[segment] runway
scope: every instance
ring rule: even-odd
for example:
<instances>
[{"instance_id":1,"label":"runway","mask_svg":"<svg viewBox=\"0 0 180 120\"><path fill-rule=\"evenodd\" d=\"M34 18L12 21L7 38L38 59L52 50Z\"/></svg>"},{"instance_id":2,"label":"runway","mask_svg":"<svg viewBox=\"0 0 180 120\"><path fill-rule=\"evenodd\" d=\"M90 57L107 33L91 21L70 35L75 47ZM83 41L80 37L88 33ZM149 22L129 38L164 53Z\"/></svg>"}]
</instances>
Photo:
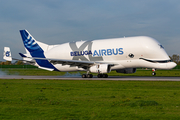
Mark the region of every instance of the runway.
<instances>
[{"instance_id":1,"label":"runway","mask_svg":"<svg viewBox=\"0 0 180 120\"><path fill-rule=\"evenodd\" d=\"M107 80L122 81L180 81L180 77L153 77L155 76L150 77L130 76L110 76L107 78L99 78L95 77L91 78L82 78L79 76L27 76L11 75L2 75L1 74L0 79L30 79L34 80L37 79L42 80L40 79L45 80Z\"/></svg>"}]
</instances>

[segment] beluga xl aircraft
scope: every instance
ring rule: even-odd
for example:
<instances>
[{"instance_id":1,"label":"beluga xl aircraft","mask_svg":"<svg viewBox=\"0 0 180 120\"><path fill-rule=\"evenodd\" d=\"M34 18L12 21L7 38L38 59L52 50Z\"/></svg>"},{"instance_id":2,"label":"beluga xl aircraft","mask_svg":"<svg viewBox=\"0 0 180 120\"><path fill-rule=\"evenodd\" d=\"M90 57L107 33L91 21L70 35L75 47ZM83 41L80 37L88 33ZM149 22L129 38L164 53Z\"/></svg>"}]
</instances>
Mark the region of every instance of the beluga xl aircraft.
<instances>
[{"instance_id":1,"label":"beluga xl aircraft","mask_svg":"<svg viewBox=\"0 0 180 120\"><path fill-rule=\"evenodd\" d=\"M142 36L121 38L105 39L88 41L84 41L70 42L62 44L56 45L49 45L38 41L34 39L32 35L26 30L20 30L20 32L24 45L26 52L26 54L19 53L23 59L21 59L25 62L46 70L53 71L87 71L87 73L82 75L82 78L91 78L94 76L89 73L98 73L97 78L106 78L109 76L106 74L114 70L118 73L135 73L137 68L150 68L153 70L152 75L156 75L155 70L158 69L171 69L175 67L176 63L172 62L163 47L159 42L152 38L146 36ZM5 46L4 51L4 59L10 61L14 60L11 56L10 48Z\"/></svg>"}]
</instances>

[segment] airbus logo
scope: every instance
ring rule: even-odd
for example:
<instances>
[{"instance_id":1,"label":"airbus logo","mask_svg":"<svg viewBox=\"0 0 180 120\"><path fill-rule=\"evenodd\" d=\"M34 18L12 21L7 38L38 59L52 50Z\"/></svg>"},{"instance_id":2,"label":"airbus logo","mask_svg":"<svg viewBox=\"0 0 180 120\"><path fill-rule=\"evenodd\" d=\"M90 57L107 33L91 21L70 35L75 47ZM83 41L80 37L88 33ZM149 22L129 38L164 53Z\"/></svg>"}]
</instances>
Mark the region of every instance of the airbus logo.
<instances>
[{"instance_id":1,"label":"airbus logo","mask_svg":"<svg viewBox=\"0 0 180 120\"><path fill-rule=\"evenodd\" d=\"M102 56L93 57L93 55L92 50L91 52L93 42L91 41L85 41L79 48L77 47L76 42L70 42L69 45L72 50L72 52L70 52L70 55L73 56L72 60L78 60L87 61L103 61L103 60ZM89 58L89 60L87 59L88 58L84 56L88 56ZM87 46L87 50L83 50L86 48Z\"/></svg>"},{"instance_id":2,"label":"airbus logo","mask_svg":"<svg viewBox=\"0 0 180 120\"><path fill-rule=\"evenodd\" d=\"M92 55L93 57L96 56L104 56L117 55L121 55L125 52L123 52L123 48L118 48L114 49L108 49L94 50L93 54L91 51L92 50L86 51L78 51L70 52L71 56L77 56Z\"/></svg>"},{"instance_id":3,"label":"airbus logo","mask_svg":"<svg viewBox=\"0 0 180 120\"><path fill-rule=\"evenodd\" d=\"M26 48L27 49L31 52L38 50L40 50L41 49L39 45L38 45L33 37L26 31L21 31L21 35L24 43L24 45Z\"/></svg>"},{"instance_id":4,"label":"airbus logo","mask_svg":"<svg viewBox=\"0 0 180 120\"><path fill-rule=\"evenodd\" d=\"M113 49L115 48L111 49L104 49L98 50L94 50L93 54L93 58L95 56L104 56L117 55L121 55L125 52L123 52L123 48L119 48Z\"/></svg>"},{"instance_id":5,"label":"airbus logo","mask_svg":"<svg viewBox=\"0 0 180 120\"><path fill-rule=\"evenodd\" d=\"M6 57L10 57L10 51L8 51L4 54L6 54Z\"/></svg>"},{"instance_id":6,"label":"airbus logo","mask_svg":"<svg viewBox=\"0 0 180 120\"><path fill-rule=\"evenodd\" d=\"M91 41L87 41L83 43L79 48L77 47L75 42L71 43L69 43L70 46L73 51L71 52L70 53L71 56L73 56L73 60L78 60L80 59L86 61L90 61L84 56L88 56L91 62L92 61L101 61L103 60L102 56L120 55L124 54L123 49L124 48L118 48L106 49L94 50L92 53L91 49L92 47L92 43ZM88 50L84 50L86 51L83 50L87 47L85 46L88 46Z\"/></svg>"}]
</instances>

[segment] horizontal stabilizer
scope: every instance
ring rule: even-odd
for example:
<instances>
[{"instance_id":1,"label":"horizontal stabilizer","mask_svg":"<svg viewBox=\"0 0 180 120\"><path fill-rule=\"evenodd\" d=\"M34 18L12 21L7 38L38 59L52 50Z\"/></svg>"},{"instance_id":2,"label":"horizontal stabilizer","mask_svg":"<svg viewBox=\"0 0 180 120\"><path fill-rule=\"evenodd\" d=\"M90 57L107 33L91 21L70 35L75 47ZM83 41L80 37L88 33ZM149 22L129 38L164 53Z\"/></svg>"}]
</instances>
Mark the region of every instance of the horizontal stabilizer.
<instances>
[{"instance_id":1,"label":"horizontal stabilizer","mask_svg":"<svg viewBox=\"0 0 180 120\"><path fill-rule=\"evenodd\" d=\"M20 53L18 54L22 57L28 57L24 55L25 54Z\"/></svg>"}]
</instances>

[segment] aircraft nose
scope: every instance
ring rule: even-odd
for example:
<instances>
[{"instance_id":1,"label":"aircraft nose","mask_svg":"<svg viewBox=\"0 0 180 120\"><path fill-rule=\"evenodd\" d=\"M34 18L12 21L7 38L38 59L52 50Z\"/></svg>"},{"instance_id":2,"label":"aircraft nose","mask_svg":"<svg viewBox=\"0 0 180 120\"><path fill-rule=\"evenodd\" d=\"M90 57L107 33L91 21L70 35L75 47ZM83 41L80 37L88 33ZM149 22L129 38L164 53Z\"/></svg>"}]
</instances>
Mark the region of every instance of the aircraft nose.
<instances>
[{"instance_id":1,"label":"aircraft nose","mask_svg":"<svg viewBox=\"0 0 180 120\"><path fill-rule=\"evenodd\" d=\"M169 62L171 63L167 63L167 67L168 69L172 69L178 65L174 62Z\"/></svg>"}]
</instances>

